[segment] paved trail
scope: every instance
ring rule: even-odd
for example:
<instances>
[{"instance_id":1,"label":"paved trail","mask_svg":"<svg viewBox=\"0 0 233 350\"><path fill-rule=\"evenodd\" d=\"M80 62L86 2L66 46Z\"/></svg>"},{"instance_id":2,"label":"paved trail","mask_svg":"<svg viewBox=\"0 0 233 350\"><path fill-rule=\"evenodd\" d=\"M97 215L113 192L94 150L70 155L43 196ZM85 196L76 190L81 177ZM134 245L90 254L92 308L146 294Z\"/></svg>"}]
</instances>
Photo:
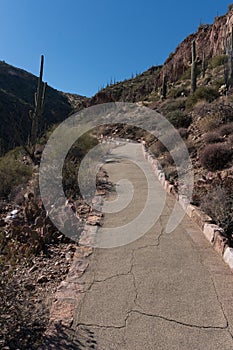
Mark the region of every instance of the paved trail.
<instances>
[{"instance_id":1,"label":"paved trail","mask_svg":"<svg viewBox=\"0 0 233 350\"><path fill-rule=\"evenodd\" d=\"M78 301L74 326L76 330L77 337L80 341L79 349L118 350L173 350L186 350L190 349L211 350L233 350L233 274L205 239L199 228L186 216L178 227L170 234L163 232L174 204L174 198L167 194L165 207L158 221L145 235L133 242L124 246L110 249L96 248L90 259L90 265L81 280L86 290ZM127 208L117 214L105 214L104 229L119 226L131 221L142 210L147 194L147 183L143 172L129 160L122 157L123 147L128 153L133 152L141 159L141 146L131 144L114 149L111 156L117 161L107 163L104 167L107 171L112 182L116 184L119 179L126 178L131 181L135 188L134 198ZM109 200L115 199L114 195Z\"/></svg>"}]
</instances>

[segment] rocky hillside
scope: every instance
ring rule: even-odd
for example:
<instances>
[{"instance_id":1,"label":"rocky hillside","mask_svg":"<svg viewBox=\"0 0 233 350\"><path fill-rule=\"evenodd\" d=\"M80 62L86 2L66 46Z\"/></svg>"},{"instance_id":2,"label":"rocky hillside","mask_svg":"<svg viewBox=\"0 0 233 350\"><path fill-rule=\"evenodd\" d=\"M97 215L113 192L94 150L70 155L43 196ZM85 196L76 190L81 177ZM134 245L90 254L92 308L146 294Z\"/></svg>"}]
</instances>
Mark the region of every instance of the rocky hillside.
<instances>
[{"instance_id":1,"label":"rocky hillside","mask_svg":"<svg viewBox=\"0 0 233 350\"><path fill-rule=\"evenodd\" d=\"M37 77L21 69L12 66L0 60L0 118L1 122L0 133L0 148L1 154L10 149L20 144L21 141L26 142L30 131L30 125L29 110L33 109L34 99L34 95L37 89ZM56 90L48 86L46 96L45 111L40 125L41 133L52 124L60 122L73 112L73 108L79 109L86 98L78 95L72 95L72 101L69 95Z\"/></svg>"},{"instance_id":2,"label":"rocky hillside","mask_svg":"<svg viewBox=\"0 0 233 350\"><path fill-rule=\"evenodd\" d=\"M227 14L220 17L216 17L213 24L201 24L196 32L188 36L184 41L179 44L174 53L171 53L165 62L163 66L153 67L132 79L127 80L108 86L97 93L89 102L90 105L94 104L117 101L134 102L144 100L152 100L156 99L156 94L161 87L164 74L167 75L169 84L173 84L182 79L183 75L190 73L191 57L191 51L192 41L195 40L196 42L197 59L199 64L199 68L200 69L204 54L206 65L210 64L213 57L224 55L226 52L226 40L230 39L233 22L233 10L229 10Z\"/></svg>"},{"instance_id":3,"label":"rocky hillside","mask_svg":"<svg viewBox=\"0 0 233 350\"><path fill-rule=\"evenodd\" d=\"M140 105L144 105L161 113L172 123L179 132L187 147L193 164L195 186L192 199L192 204L199 206L219 225L224 229L225 234L233 246L233 152L233 98L232 61L229 57L232 49L232 41L233 11L231 8L226 15L216 18L212 25L201 25L195 34L188 36L167 59L163 66L153 67L134 78L108 86L97 93L93 98L89 100L89 105L94 104L117 101L135 102ZM161 142L146 135L149 147L159 160L167 179L176 185L177 177L177 171L171 154ZM129 138L140 138L140 132L131 127L113 126L101 131L106 136L119 136ZM197 86L195 92L191 92L191 66L192 44L195 39L197 56L196 60ZM166 96L161 96L161 88L164 75L168 77L166 92ZM225 85L226 79L226 71L228 76L228 86ZM227 57L226 42L229 48ZM205 61L203 73L203 56ZM172 135L167 136L172 139Z\"/></svg>"},{"instance_id":4,"label":"rocky hillside","mask_svg":"<svg viewBox=\"0 0 233 350\"><path fill-rule=\"evenodd\" d=\"M154 90L157 83L159 79L162 66L153 66L153 67L131 79L116 83L117 84L108 85L89 100L88 104L90 105L103 103L120 101L127 102L134 102L139 101L148 97Z\"/></svg>"}]
</instances>

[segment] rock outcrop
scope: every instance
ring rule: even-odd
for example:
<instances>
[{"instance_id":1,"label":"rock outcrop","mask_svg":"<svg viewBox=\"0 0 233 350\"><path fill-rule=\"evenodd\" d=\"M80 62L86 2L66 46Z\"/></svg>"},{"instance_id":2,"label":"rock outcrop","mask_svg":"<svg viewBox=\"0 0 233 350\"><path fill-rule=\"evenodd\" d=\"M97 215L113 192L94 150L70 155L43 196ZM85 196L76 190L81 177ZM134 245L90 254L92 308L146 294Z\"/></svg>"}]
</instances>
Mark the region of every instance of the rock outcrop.
<instances>
[{"instance_id":1,"label":"rock outcrop","mask_svg":"<svg viewBox=\"0 0 233 350\"><path fill-rule=\"evenodd\" d=\"M175 81L180 78L186 69L190 66L191 62L191 49L192 41L195 40L196 42L196 47L197 55L201 61L204 52L206 60L208 60L215 56L225 54L226 46L226 39L230 37L233 24L233 11L229 11L226 15L220 17L216 17L214 23L211 25L207 24L205 25L201 25L196 33L190 35L176 48L175 52L171 54L165 62L160 74L159 78L157 82L157 86L160 86L162 83L162 79L165 72L168 75L169 81Z\"/></svg>"}]
</instances>

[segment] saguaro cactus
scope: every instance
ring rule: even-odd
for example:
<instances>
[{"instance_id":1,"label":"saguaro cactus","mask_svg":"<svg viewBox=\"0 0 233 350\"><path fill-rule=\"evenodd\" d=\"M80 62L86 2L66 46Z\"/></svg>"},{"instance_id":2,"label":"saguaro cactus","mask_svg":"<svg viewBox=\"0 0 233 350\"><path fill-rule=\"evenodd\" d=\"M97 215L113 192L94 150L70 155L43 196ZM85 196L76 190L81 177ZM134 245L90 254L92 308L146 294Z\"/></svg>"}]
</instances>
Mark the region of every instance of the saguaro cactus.
<instances>
[{"instance_id":1,"label":"saguaro cactus","mask_svg":"<svg viewBox=\"0 0 233 350\"><path fill-rule=\"evenodd\" d=\"M40 74L38 80L38 84L37 91L35 94L35 106L33 111L30 111L30 116L32 120L31 128L30 145L33 149L33 153L35 152L34 151L36 140L38 136L38 132L40 119L42 114L44 110L45 99L46 89L47 84L42 82L43 76L44 57L42 54L41 59L40 70Z\"/></svg>"},{"instance_id":2,"label":"saguaro cactus","mask_svg":"<svg viewBox=\"0 0 233 350\"><path fill-rule=\"evenodd\" d=\"M191 73L191 93L194 93L196 89L197 72L197 68L196 51L196 44L195 40L193 40L192 45L192 56Z\"/></svg>"},{"instance_id":3,"label":"saguaro cactus","mask_svg":"<svg viewBox=\"0 0 233 350\"><path fill-rule=\"evenodd\" d=\"M167 93L167 76L165 73L163 76L163 81L162 85L161 94L162 99L166 99Z\"/></svg>"},{"instance_id":4,"label":"saguaro cactus","mask_svg":"<svg viewBox=\"0 0 233 350\"><path fill-rule=\"evenodd\" d=\"M202 78L206 77L205 76L206 69L206 65L205 52L203 52L202 59L202 71L201 69Z\"/></svg>"},{"instance_id":5,"label":"saguaro cactus","mask_svg":"<svg viewBox=\"0 0 233 350\"><path fill-rule=\"evenodd\" d=\"M229 59L230 72L229 73L229 81L230 87L233 87L233 26L231 29L230 42Z\"/></svg>"},{"instance_id":6,"label":"saguaro cactus","mask_svg":"<svg viewBox=\"0 0 233 350\"><path fill-rule=\"evenodd\" d=\"M228 38L226 38L226 57L224 71L224 78L227 92L229 89L229 88L233 87L233 28L232 26L231 32Z\"/></svg>"},{"instance_id":7,"label":"saguaro cactus","mask_svg":"<svg viewBox=\"0 0 233 350\"><path fill-rule=\"evenodd\" d=\"M224 69L224 82L226 86L227 91L229 87L229 41L226 37L226 50L225 48L226 55Z\"/></svg>"}]
</instances>

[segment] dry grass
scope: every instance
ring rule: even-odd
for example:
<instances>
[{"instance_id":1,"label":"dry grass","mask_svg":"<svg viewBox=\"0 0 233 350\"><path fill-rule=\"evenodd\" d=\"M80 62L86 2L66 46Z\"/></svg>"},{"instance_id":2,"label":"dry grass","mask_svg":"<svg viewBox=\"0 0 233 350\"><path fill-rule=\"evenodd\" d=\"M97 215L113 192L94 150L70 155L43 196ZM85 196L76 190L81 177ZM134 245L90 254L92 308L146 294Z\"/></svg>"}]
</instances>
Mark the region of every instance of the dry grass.
<instances>
[{"instance_id":1,"label":"dry grass","mask_svg":"<svg viewBox=\"0 0 233 350\"><path fill-rule=\"evenodd\" d=\"M221 116L218 114L209 114L211 115L207 115L207 116L200 119L199 120L197 124L198 129L203 133L204 133L215 130L217 126L218 127L221 124L222 120Z\"/></svg>"}]
</instances>

